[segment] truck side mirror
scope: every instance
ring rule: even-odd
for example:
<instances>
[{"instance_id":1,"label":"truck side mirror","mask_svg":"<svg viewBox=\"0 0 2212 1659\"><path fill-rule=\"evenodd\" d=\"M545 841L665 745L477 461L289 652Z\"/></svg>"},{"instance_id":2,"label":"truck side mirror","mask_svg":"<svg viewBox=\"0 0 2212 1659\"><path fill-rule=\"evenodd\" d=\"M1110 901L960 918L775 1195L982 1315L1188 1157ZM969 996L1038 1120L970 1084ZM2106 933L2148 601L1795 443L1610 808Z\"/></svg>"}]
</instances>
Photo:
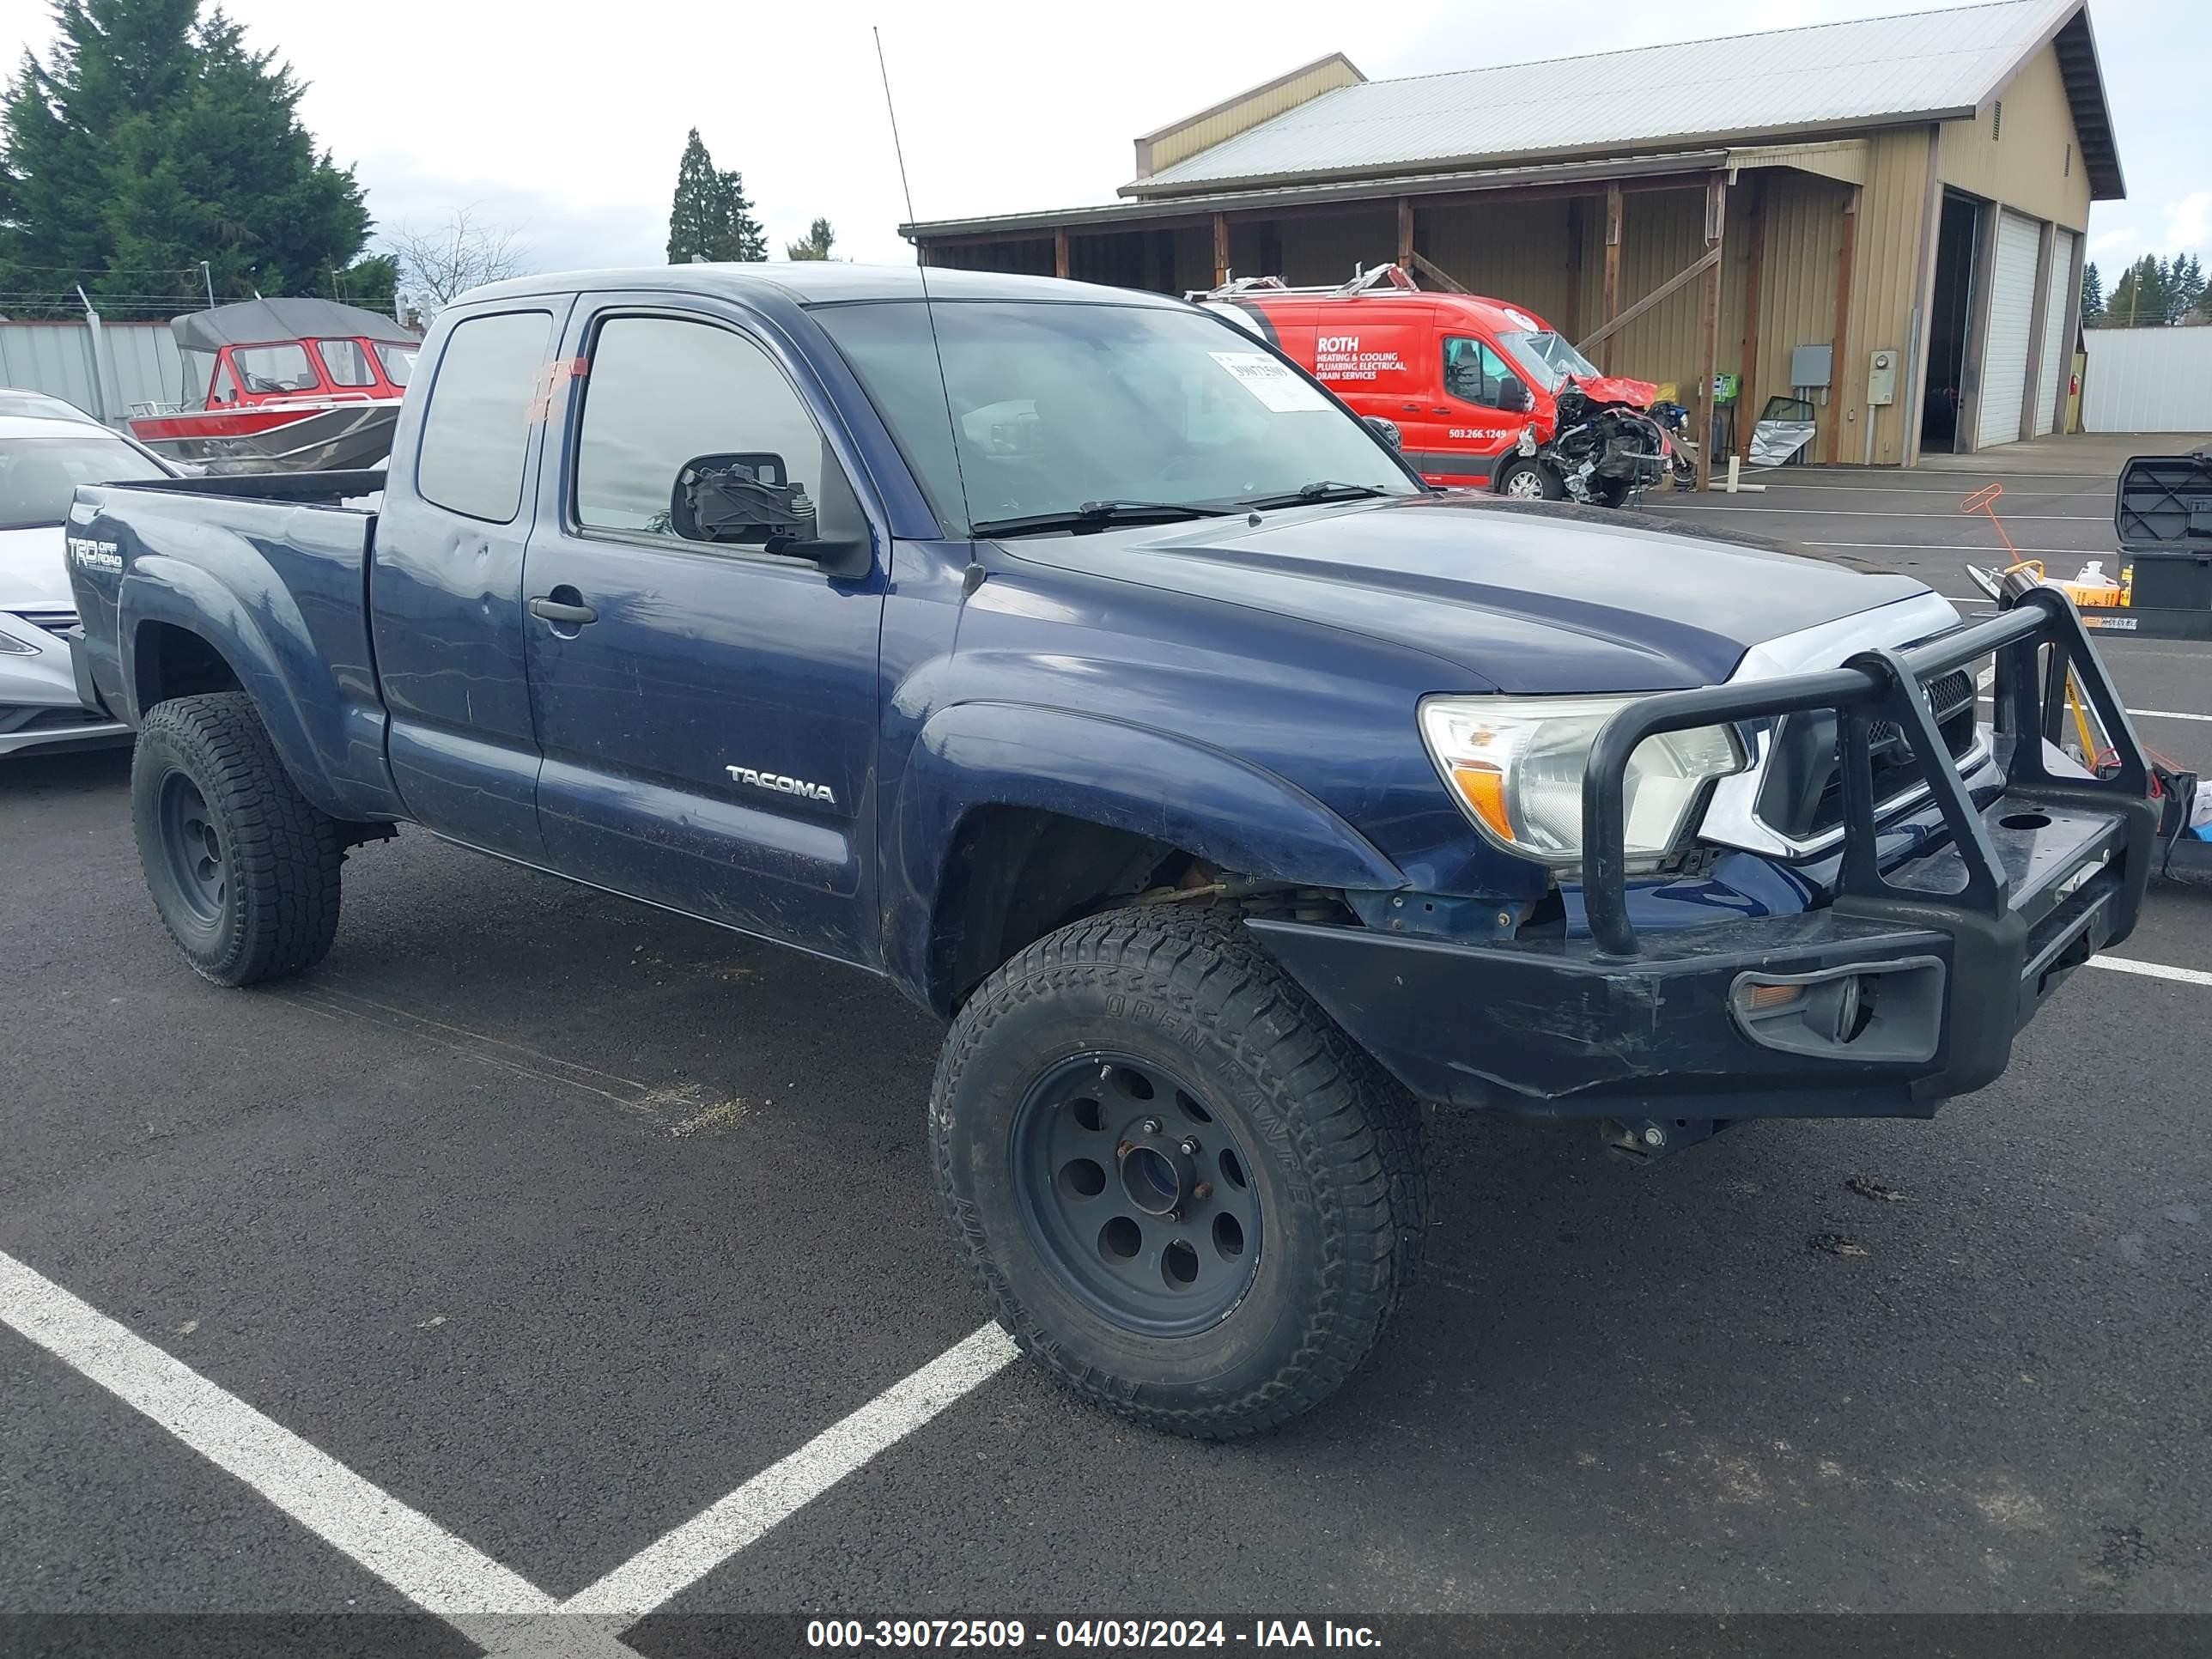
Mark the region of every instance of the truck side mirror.
<instances>
[{"instance_id":1,"label":"truck side mirror","mask_svg":"<svg viewBox=\"0 0 2212 1659\"><path fill-rule=\"evenodd\" d=\"M1369 415L1362 417L1364 423L1394 450L1401 448L1402 445L1401 433L1396 423L1381 416Z\"/></svg>"},{"instance_id":2,"label":"truck side mirror","mask_svg":"<svg viewBox=\"0 0 2212 1659\"><path fill-rule=\"evenodd\" d=\"M865 574L871 564L871 542L866 521L842 471L825 447L822 455L823 501L818 504L791 475L783 456L769 452L715 453L693 457L680 468L671 492L668 528L683 539L757 548L763 553L812 562L831 574L851 580Z\"/></svg>"},{"instance_id":3,"label":"truck side mirror","mask_svg":"<svg viewBox=\"0 0 2212 1659\"><path fill-rule=\"evenodd\" d=\"M1530 411L1534 407L1533 396L1525 383L1516 377L1508 374L1498 381L1499 408L1508 412L1522 413Z\"/></svg>"}]
</instances>

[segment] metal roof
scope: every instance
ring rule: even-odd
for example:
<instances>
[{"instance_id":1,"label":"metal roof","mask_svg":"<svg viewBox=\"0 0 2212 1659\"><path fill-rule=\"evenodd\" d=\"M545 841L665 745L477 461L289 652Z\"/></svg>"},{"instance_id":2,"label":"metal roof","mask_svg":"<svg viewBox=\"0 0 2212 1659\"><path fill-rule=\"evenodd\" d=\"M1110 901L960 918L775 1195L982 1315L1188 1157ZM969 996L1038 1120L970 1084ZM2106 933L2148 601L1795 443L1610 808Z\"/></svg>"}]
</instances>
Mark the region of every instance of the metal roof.
<instances>
[{"instance_id":1,"label":"metal roof","mask_svg":"<svg viewBox=\"0 0 2212 1659\"><path fill-rule=\"evenodd\" d=\"M1332 181L1093 204L1070 208L902 223L898 228L902 236L933 239L955 236L1038 234L1060 229L1111 231L1122 228L1151 228L1183 220L1197 221L1213 211L1248 211L1410 196L1449 195L1529 186L1656 177L1707 171L1729 164L1735 152L1716 149L1395 176L1371 183Z\"/></svg>"},{"instance_id":2,"label":"metal roof","mask_svg":"<svg viewBox=\"0 0 2212 1659\"><path fill-rule=\"evenodd\" d=\"M1530 63L1366 82L1335 89L1121 189L1124 195L1152 198L1285 181L1356 176L1545 155L1664 147L1966 117L2008 82L2028 59L2063 29L2070 41L2088 42L2084 0L2001 0L1993 3ZM2123 191L2092 43L2087 51L2059 53L2095 195L2106 199Z\"/></svg>"}]
</instances>

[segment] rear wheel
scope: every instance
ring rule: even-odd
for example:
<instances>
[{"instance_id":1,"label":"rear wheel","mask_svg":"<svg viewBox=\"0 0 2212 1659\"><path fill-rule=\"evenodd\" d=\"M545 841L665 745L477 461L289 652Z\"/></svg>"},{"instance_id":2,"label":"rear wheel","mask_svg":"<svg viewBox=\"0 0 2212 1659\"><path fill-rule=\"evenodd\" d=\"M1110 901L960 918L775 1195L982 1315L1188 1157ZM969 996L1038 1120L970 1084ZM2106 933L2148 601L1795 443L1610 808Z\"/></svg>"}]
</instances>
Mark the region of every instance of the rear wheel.
<instances>
[{"instance_id":1,"label":"rear wheel","mask_svg":"<svg viewBox=\"0 0 2212 1659\"><path fill-rule=\"evenodd\" d=\"M1551 469L1535 459L1520 458L1508 463L1499 472L1497 487L1499 494L1513 499L1558 501L1565 498L1565 489Z\"/></svg>"},{"instance_id":2,"label":"rear wheel","mask_svg":"<svg viewBox=\"0 0 2212 1659\"><path fill-rule=\"evenodd\" d=\"M940 1062L930 1113L939 1191L979 1279L1020 1345L1066 1386L1092 1402L1170 1431L1221 1439L1285 1423L1333 1393L1374 1346L1418 1262L1423 1205L1413 1103L1254 945L1233 917L1162 908L1114 913L1075 924L1038 942L985 981L956 1020Z\"/></svg>"},{"instance_id":3,"label":"rear wheel","mask_svg":"<svg viewBox=\"0 0 2212 1659\"><path fill-rule=\"evenodd\" d=\"M216 983L235 987L296 973L322 959L335 937L345 841L341 824L308 803L292 783L246 696L235 692L184 697L157 705L144 719L134 753L131 780L134 826L145 879L164 926L193 969Z\"/></svg>"}]
</instances>

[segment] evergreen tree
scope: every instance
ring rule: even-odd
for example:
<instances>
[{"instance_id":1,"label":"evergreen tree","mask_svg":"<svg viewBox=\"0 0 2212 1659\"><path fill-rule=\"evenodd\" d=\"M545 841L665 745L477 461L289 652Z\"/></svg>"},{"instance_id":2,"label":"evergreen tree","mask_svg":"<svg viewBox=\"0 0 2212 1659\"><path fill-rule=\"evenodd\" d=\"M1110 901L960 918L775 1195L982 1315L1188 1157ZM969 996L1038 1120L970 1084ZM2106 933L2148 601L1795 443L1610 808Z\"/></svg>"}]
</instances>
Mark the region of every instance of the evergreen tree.
<instances>
[{"instance_id":1,"label":"evergreen tree","mask_svg":"<svg viewBox=\"0 0 2212 1659\"><path fill-rule=\"evenodd\" d=\"M2096 327L2103 325L2106 310L2101 276L2094 261L2085 266L2081 298L2081 320L2083 327Z\"/></svg>"},{"instance_id":2,"label":"evergreen tree","mask_svg":"<svg viewBox=\"0 0 2212 1659\"><path fill-rule=\"evenodd\" d=\"M336 269L332 275L330 297L388 316L394 315L396 294L399 278L399 261L396 253L362 257L350 266Z\"/></svg>"},{"instance_id":3,"label":"evergreen tree","mask_svg":"<svg viewBox=\"0 0 2212 1659\"><path fill-rule=\"evenodd\" d=\"M52 0L57 40L45 60L27 50L0 112L0 288L13 295L64 294L78 280L118 313L152 313L205 295L198 263L206 260L217 298L328 291L331 270L353 264L371 224L354 175L317 149L296 115L301 88L272 52L250 50L241 28L217 9L201 15L201 0Z\"/></svg>"},{"instance_id":4,"label":"evergreen tree","mask_svg":"<svg viewBox=\"0 0 2212 1659\"><path fill-rule=\"evenodd\" d=\"M710 261L758 261L767 258L766 234L750 212L751 204L744 193L740 173L718 171L696 127L688 135L672 200L667 249L669 264L682 264L702 258Z\"/></svg>"},{"instance_id":5,"label":"evergreen tree","mask_svg":"<svg viewBox=\"0 0 2212 1659\"><path fill-rule=\"evenodd\" d=\"M2171 269L2169 286L2169 321L2179 325L2202 309L2206 298L2207 287L2200 260L2193 254L2176 256Z\"/></svg>"},{"instance_id":6,"label":"evergreen tree","mask_svg":"<svg viewBox=\"0 0 2212 1659\"><path fill-rule=\"evenodd\" d=\"M2170 310L2161 262L2148 253L2128 268L2118 281L2107 306L2107 325L2123 327L2147 327L2164 325Z\"/></svg>"},{"instance_id":7,"label":"evergreen tree","mask_svg":"<svg viewBox=\"0 0 2212 1659\"><path fill-rule=\"evenodd\" d=\"M818 217L812 222L806 239L786 244L786 258L793 261L818 261L829 259L835 236L830 222L825 218Z\"/></svg>"}]
</instances>

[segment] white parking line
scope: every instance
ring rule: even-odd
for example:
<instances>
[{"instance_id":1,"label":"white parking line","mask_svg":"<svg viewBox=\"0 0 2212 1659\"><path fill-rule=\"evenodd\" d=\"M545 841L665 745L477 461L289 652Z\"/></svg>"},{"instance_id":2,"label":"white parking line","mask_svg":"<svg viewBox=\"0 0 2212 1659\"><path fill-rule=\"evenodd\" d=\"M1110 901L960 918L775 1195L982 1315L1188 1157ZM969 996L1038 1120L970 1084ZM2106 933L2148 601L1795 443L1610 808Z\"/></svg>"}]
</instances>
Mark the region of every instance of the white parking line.
<instances>
[{"instance_id":1,"label":"white parking line","mask_svg":"<svg viewBox=\"0 0 2212 1659\"><path fill-rule=\"evenodd\" d=\"M1677 501L1661 500L1644 502L1644 510L1670 507L1723 512L1775 514L1805 516L1891 517L1923 520L1936 515L1929 513L1884 510L1858 513L1849 509L1814 507L1791 507L1741 506L1723 501ZM2005 514L2007 522L2049 521L2112 522L2111 514Z\"/></svg>"},{"instance_id":2,"label":"white parking line","mask_svg":"<svg viewBox=\"0 0 2212 1659\"><path fill-rule=\"evenodd\" d=\"M489 1649L512 1644L526 1621L538 1626L556 1610L551 1597L289 1431L14 1258L0 1252L0 1321L106 1390L252 1489L291 1518L393 1587L411 1601ZM562 1620L562 1651L635 1656L587 1620Z\"/></svg>"},{"instance_id":3,"label":"white parking line","mask_svg":"<svg viewBox=\"0 0 2212 1659\"><path fill-rule=\"evenodd\" d=\"M2132 718L2143 718L2172 720L2194 722L2212 723L2212 715L2178 711L2166 711L2127 708L2124 711ZM1978 696L1978 702L1994 703L1994 696L1987 695Z\"/></svg>"},{"instance_id":4,"label":"white parking line","mask_svg":"<svg viewBox=\"0 0 2212 1659\"><path fill-rule=\"evenodd\" d=\"M610 1618L618 1627L641 1618L753 1543L784 1520L1003 1369L1018 1355L1014 1343L996 1324L988 1324L561 1605L561 1612Z\"/></svg>"},{"instance_id":5,"label":"white parking line","mask_svg":"<svg viewBox=\"0 0 2212 1659\"><path fill-rule=\"evenodd\" d=\"M2143 976L2212 988L2212 972L2175 967L2101 955L2091 957L2088 965Z\"/></svg>"},{"instance_id":6,"label":"white parking line","mask_svg":"<svg viewBox=\"0 0 2212 1659\"><path fill-rule=\"evenodd\" d=\"M0 1320L249 1486L282 1512L495 1656L530 1654L532 1659L640 1659L615 1633L653 1611L1006 1368L1018 1350L995 1323L981 1328L566 1601L556 1603L550 1595L15 1258L0 1252Z\"/></svg>"},{"instance_id":7,"label":"white parking line","mask_svg":"<svg viewBox=\"0 0 2212 1659\"><path fill-rule=\"evenodd\" d=\"M1984 544L1924 544L1808 540L1804 545L1831 548L1881 550L1893 551L1936 551L1975 553L1986 556L2001 556L2005 550ZM2092 549L2022 548L2014 550L2023 556L2034 557L2048 556L2078 557L2113 556Z\"/></svg>"},{"instance_id":8,"label":"white parking line","mask_svg":"<svg viewBox=\"0 0 2212 1659\"><path fill-rule=\"evenodd\" d=\"M1819 491L1858 495L1919 495L1938 499L1963 498L1972 491L1963 485L1954 488L1892 485L1786 483L1769 476L1763 480L1768 490ZM2075 490L2023 488L2020 493L2044 499L2111 499L2111 489ZM1714 493L1726 494L1725 490L1717 489Z\"/></svg>"}]
</instances>

